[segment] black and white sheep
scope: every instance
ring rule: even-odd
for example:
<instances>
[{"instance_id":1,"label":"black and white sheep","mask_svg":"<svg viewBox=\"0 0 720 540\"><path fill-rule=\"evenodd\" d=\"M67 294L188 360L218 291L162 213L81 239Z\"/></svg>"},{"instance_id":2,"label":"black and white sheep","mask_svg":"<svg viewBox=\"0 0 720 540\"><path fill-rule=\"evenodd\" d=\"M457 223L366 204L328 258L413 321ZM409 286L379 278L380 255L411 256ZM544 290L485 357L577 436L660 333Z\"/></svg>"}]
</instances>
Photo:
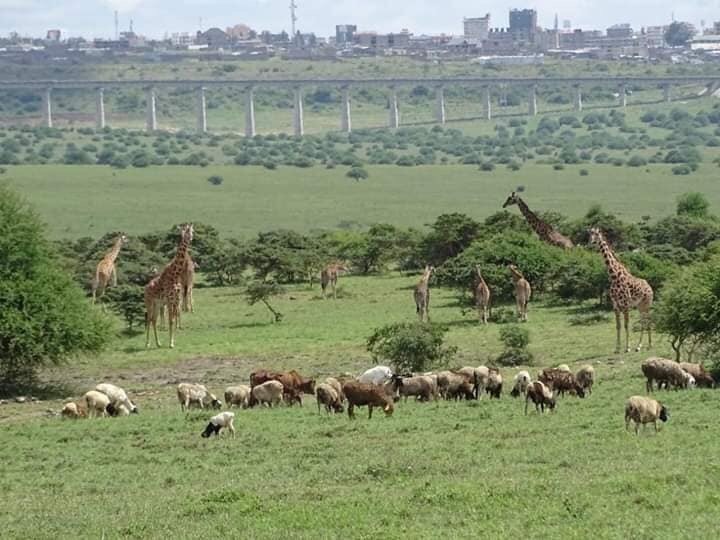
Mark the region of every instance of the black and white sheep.
<instances>
[{"instance_id":1,"label":"black and white sheep","mask_svg":"<svg viewBox=\"0 0 720 540\"><path fill-rule=\"evenodd\" d=\"M635 433L639 435L639 428L641 424L654 423L655 431L658 432L657 423L658 419L665 423L669 418L669 412L667 408L655 399L642 396L632 396L626 401L625 412L625 420L626 430L629 429L629 424L631 420L635 423Z\"/></svg>"},{"instance_id":2,"label":"black and white sheep","mask_svg":"<svg viewBox=\"0 0 720 540\"><path fill-rule=\"evenodd\" d=\"M534 381L529 384L526 391L525 413L527 416L528 406L531 400L534 404L537 412L544 412L547 406L550 410L554 410L556 406L556 400L551 390L541 381Z\"/></svg>"},{"instance_id":3,"label":"black and white sheep","mask_svg":"<svg viewBox=\"0 0 720 540\"><path fill-rule=\"evenodd\" d=\"M702 364L696 363L681 362L679 365L685 371L694 377L698 387L704 387L713 388L715 385L715 381L711 374L707 372Z\"/></svg>"},{"instance_id":4,"label":"black and white sheep","mask_svg":"<svg viewBox=\"0 0 720 540\"><path fill-rule=\"evenodd\" d=\"M177 387L177 396L183 412L189 409L190 405L197 404L202 410L207 406L217 409L222 408L222 402L216 398L216 396L209 392L205 385L194 383L180 383Z\"/></svg>"},{"instance_id":5,"label":"black and white sheep","mask_svg":"<svg viewBox=\"0 0 720 540\"><path fill-rule=\"evenodd\" d=\"M531 377L528 371L524 370L520 370L515 376L513 380L513 388L510 393L511 396L516 397L522 394L525 395L527 388L531 382Z\"/></svg>"},{"instance_id":6,"label":"black and white sheep","mask_svg":"<svg viewBox=\"0 0 720 540\"><path fill-rule=\"evenodd\" d=\"M214 435L218 435L221 429L226 428L231 432L233 439L235 436L235 431L233 423L235 414L234 412L224 411L212 417L201 435L203 438L207 438L214 434Z\"/></svg>"}]
</instances>

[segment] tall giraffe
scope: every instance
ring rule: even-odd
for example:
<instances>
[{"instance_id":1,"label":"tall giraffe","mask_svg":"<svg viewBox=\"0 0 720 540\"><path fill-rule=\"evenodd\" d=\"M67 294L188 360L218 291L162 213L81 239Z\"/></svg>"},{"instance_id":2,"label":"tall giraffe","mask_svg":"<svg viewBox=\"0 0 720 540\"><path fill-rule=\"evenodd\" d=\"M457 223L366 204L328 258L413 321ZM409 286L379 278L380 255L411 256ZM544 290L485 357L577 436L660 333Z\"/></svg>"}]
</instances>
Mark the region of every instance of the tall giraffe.
<instances>
[{"instance_id":1,"label":"tall giraffe","mask_svg":"<svg viewBox=\"0 0 720 540\"><path fill-rule=\"evenodd\" d=\"M105 255L97 265L94 277L92 281L92 302L95 303L96 299L96 293L99 289L100 293L99 295L101 298L104 294L109 281L112 280L112 287L117 286L117 275L115 262L122 247L127 241L127 236L121 233L116 239L111 249Z\"/></svg>"},{"instance_id":2,"label":"tall giraffe","mask_svg":"<svg viewBox=\"0 0 720 540\"><path fill-rule=\"evenodd\" d=\"M182 298L182 311L194 313L193 295L194 279L195 272L199 266L197 264L192 258L189 253L187 253L185 259L183 270L181 274Z\"/></svg>"},{"instance_id":3,"label":"tall giraffe","mask_svg":"<svg viewBox=\"0 0 720 540\"><path fill-rule=\"evenodd\" d=\"M648 347L652 346L650 314L654 294L652 289L646 280L633 276L627 268L619 261L607 242L599 228L591 228L590 233L590 240L592 244L599 246L607 268L610 281L609 293L611 298L616 319L616 354L621 351L621 325L620 314L623 314L626 338L626 345L625 352L629 352L629 311L636 306L640 314L641 322L640 338L635 351L640 351L642 346L643 332L647 327L648 339Z\"/></svg>"},{"instance_id":4,"label":"tall giraffe","mask_svg":"<svg viewBox=\"0 0 720 540\"><path fill-rule=\"evenodd\" d=\"M478 315L480 320L483 324L487 324L490 304L491 293L481 273L479 264L475 269L476 270L475 283L473 290L474 298L476 307L478 310Z\"/></svg>"},{"instance_id":5,"label":"tall giraffe","mask_svg":"<svg viewBox=\"0 0 720 540\"><path fill-rule=\"evenodd\" d=\"M573 242L559 232L551 225L542 220L533 212L529 208L523 200L518 196L516 192L512 192L503 205L503 208L516 204L530 226L543 241L552 245L566 249L574 247Z\"/></svg>"},{"instance_id":6,"label":"tall giraffe","mask_svg":"<svg viewBox=\"0 0 720 540\"><path fill-rule=\"evenodd\" d=\"M429 308L430 298L429 281L431 276L434 271L434 266L426 265L424 272L420 280L414 288L414 298L416 305L416 312L421 322L429 322Z\"/></svg>"},{"instance_id":7,"label":"tall giraffe","mask_svg":"<svg viewBox=\"0 0 720 540\"><path fill-rule=\"evenodd\" d=\"M514 286L514 292L516 300L517 311L520 322L527 322L528 305L531 297L532 291L530 284L519 270L513 263L508 267L511 273Z\"/></svg>"},{"instance_id":8,"label":"tall giraffe","mask_svg":"<svg viewBox=\"0 0 720 540\"><path fill-rule=\"evenodd\" d=\"M157 333L157 319L162 307L167 306L167 314L169 334L169 347L174 348L174 325L179 321L180 305L182 290L181 277L189 247L193 237L193 224L187 224L180 227L181 233L181 238L174 257L158 276L154 278L146 285L144 293L146 312L146 347L149 347L151 325L154 333L156 345L160 346Z\"/></svg>"},{"instance_id":9,"label":"tall giraffe","mask_svg":"<svg viewBox=\"0 0 720 540\"><path fill-rule=\"evenodd\" d=\"M348 270L347 264L336 262L328 265L321 271L320 279L323 298L326 298L326 290L328 285L330 284L334 300L336 298L336 289L339 273Z\"/></svg>"}]
</instances>

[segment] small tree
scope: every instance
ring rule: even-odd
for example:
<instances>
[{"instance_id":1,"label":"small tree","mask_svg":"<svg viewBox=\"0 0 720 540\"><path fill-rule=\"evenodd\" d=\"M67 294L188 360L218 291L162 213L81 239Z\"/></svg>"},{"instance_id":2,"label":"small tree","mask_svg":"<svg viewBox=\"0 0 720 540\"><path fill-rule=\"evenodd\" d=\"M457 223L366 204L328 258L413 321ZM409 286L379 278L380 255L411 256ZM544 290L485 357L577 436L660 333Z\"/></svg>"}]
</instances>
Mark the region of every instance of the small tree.
<instances>
[{"instance_id":1,"label":"small tree","mask_svg":"<svg viewBox=\"0 0 720 540\"><path fill-rule=\"evenodd\" d=\"M397 372L410 372L425 371L433 367L446 363L457 351L457 347L448 347L444 345L444 339L447 331L447 327L435 324L422 324L414 322L412 323L396 323L377 328L367 340L367 349L376 359L390 361Z\"/></svg>"},{"instance_id":2,"label":"small tree","mask_svg":"<svg viewBox=\"0 0 720 540\"><path fill-rule=\"evenodd\" d=\"M685 215L696 218L706 218L708 214L709 203L706 197L702 193L696 192L688 192L679 196L677 200L677 207L676 211L677 215Z\"/></svg>"},{"instance_id":3,"label":"small tree","mask_svg":"<svg viewBox=\"0 0 720 540\"><path fill-rule=\"evenodd\" d=\"M132 332L133 328L143 322L145 313L144 296L144 292L143 287L132 284L128 284L108 289L106 297L112 309L126 321L128 331Z\"/></svg>"},{"instance_id":4,"label":"small tree","mask_svg":"<svg viewBox=\"0 0 720 540\"><path fill-rule=\"evenodd\" d=\"M686 22L675 21L670 24L665 32L664 37L665 41L671 46L680 46L684 45L694 36L695 32L691 24Z\"/></svg>"},{"instance_id":5,"label":"small tree","mask_svg":"<svg viewBox=\"0 0 720 540\"><path fill-rule=\"evenodd\" d=\"M215 186L218 186L222 184L224 180L222 176L218 175L211 175L207 180L209 183Z\"/></svg>"},{"instance_id":6,"label":"small tree","mask_svg":"<svg viewBox=\"0 0 720 540\"><path fill-rule=\"evenodd\" d=\"M501 327L500 332L500 338L506 347L504 351L496 358L496 362L501 365L508 366L526 365L532 363L533 356L527 349L530 340L529 333L527 329L518 325L509 325Z\"/></svg>"},{"instance_id":7,"label":"small tree","mask_svg":"<svg viewBox=\"0 0 720 540\"><path fill-rule=\"evenodd\" d=\"M362 167L356 167L351 168L346 174L346 176L355 180L358 181L366 179L369 177L369 173Z\"/></svg>"},{"instance_id":8,"label":"small tree","mask_svg":"<svg viewBox=\"0 0 720 540\"><path fill-rule=\"evenodd\" d=\"M275 322L278 323L282 321L284 315L270 305L270 299L274 296L282 294L284 290L279 284L271 280L266 280L254 279L247 287L245 292L248 303L251 305L262 302L272 314Z\"/></svg>"}]
</instances>

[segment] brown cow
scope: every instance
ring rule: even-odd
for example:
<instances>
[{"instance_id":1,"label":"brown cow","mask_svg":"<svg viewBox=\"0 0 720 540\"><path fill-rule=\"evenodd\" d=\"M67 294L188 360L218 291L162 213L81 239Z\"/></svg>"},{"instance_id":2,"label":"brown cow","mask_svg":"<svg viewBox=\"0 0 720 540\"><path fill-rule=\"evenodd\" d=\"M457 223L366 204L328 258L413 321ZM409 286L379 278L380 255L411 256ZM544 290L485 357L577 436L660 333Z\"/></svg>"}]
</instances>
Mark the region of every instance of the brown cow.
<instances>
[{"instance_id":1,"label":"brown cow","mask_svg":"<svg viewBox=\"0 0 720 540\"><path fill-rule=\"evenodd\" d=\"M301 393L315 394L315 380L311 378L305 378L293 369L288 372L277 372L261 369L250 374L251 388L270 380L274 380L283 384L285 402L291 405L296 402L302 405Z\"/></svg>"}]
</instances>

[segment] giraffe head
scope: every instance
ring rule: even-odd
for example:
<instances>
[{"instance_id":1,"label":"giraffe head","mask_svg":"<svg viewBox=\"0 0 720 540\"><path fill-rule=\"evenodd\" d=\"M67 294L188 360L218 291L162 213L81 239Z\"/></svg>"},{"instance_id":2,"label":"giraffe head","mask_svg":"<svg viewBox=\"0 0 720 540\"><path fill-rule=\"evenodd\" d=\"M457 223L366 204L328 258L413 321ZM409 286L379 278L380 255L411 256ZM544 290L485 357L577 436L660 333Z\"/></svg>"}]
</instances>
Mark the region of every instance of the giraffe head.
<instances>
[{"instance_id":1,"label":"giraffe head","mask_svg":"<svg viewBox=\"0 0 720 540\"><path fill-rule=\"evenodd\" d=\"M596 245L600 245L604 238L600 229L596 227L594 227L589 230L589 239L591 244Z\"/></svg>"},{"instance_id":2,"label":"giraffe head","mask_svg":"<svg viewBox=\"0 0 720 540\"><path fill-rule=\"evenodd\" d=\"M188 223L183 225L178 225L178 228L181 234L181 240L188 243L192 242L193 236L193 223Z\"/></svg>"},{"instance_id":3,"label":"giraffe head","mask_svg":"<svg viewBox=\"0 0 720 540\"><path fill-rule=\"evenodd\" d=\"M523 275L515 264L510 264L509 263L508 268L510 271L514 276L523 277Z\"/></svg>"},{"instance_id":4,"label":"giraffe head","mask_svg":"<svg viewBox=\"0 0 720 540\"><path fill-rule=\"evenodd\" d=\"M502 206L502 208L505 208L512 205L518 204L519 198L515 191L513 191Z\"/></svg>"},{"instance_id":5,"label":"giraffe head","mask_svg":"<svg viewBox=\"0 0 720 540\"><path fill-rule=\"evenodd\" d=\"M121 233L118 238L122 245L123 244L127 244L128 242L128 238L126 234L122 233Z\"/></svg>"}]
</instances>

